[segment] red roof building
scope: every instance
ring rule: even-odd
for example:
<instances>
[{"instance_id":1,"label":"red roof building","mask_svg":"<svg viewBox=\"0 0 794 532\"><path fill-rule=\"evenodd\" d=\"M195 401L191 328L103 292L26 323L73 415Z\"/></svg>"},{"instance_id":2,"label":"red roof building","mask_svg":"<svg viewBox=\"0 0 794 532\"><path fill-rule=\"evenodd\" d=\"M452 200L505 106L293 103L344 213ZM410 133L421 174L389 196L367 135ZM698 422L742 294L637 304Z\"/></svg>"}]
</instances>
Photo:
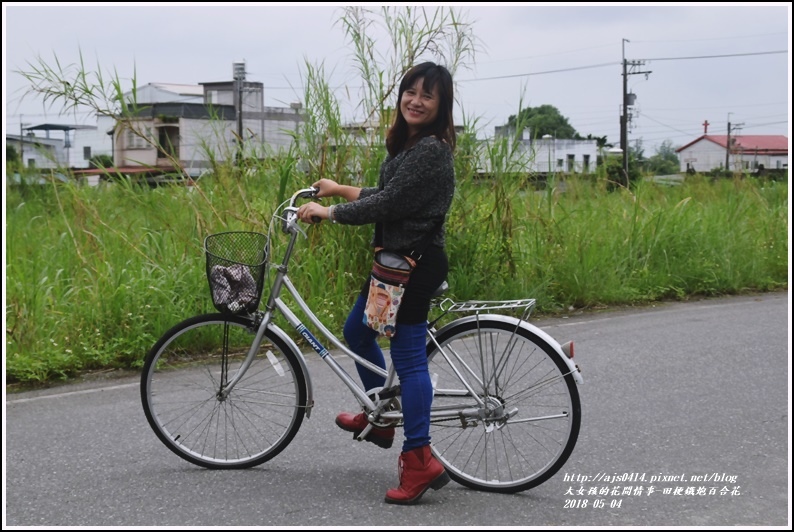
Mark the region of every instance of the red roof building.
<instances>
[{"instance_id":1,"label":"red roof building","mask_svg":"<svg viewBox=\"0 0 794 532\"><path fill-rule=\"evenodd\" d=\"M767 169L788 169L789 138L782 135L730 135L730 150L727 135L710 135L706 134L675 150L679 157L681 171L693 170L697 172L705 172L726 167L726 163L731 170L755 170L762 166Z\"/></svg>"}]
</instances>

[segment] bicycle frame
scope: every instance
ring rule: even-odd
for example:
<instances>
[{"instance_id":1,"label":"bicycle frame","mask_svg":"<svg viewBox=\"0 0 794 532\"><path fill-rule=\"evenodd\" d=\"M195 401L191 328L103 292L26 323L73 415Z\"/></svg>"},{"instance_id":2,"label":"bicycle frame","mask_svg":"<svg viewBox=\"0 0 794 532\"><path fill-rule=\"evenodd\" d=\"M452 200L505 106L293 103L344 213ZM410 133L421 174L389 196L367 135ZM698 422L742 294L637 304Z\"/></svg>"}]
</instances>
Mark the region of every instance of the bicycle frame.
<instances>
[{"instance_id":1,"label":"bicycle frame","mask_svg":"<svg viewBox=\"0 0 794 532\"><path fill-rule=\"evenodd\" d=\"M281 263L275 267L276 273L255 338L247 355L239 370L220 393L219 398L225 398L241 379L256 357L267 328L271 329L288 343L298 357L307 379L307 396L306 413L309 418L314 402L310 375L303 354L292 339L271 322L276 312L280 313L343 382L369 414L370 422L379 420L392 422L402 420L402 411L382 412L388 405L388 398L373 394L374 400L338 362L282 298L280 293L284 290L293 297L296 304L313 328L318 331L335 347L355 362L386 379L382 390L387 390L396 384L396 373L391 363L384 369L371 363L351 350L323 324L298 292L288 275L288 267L299 234L305 235L299 226L295 204L298 198L313 197L316 192L313 188L299 190L293 195L288 206L283 209L282 231L290 236ZM565 363L577 382L581 384L582 379L577 367L565 354L559 343L546 333L524 320L535 303L533 299L494 302L474 301L455 303L447 298L439 306L443 312L475 312L477 314L463 319L495 319L526 328L550 344ZM477 407L433 409L430 417L473 415L485 405L462 372L475 376L464 364L461 372L453 361L456 355L444 352L435 340L435 327L430 325L427 333L454 371L466 391L443 391L448 394L465 396L477 402ZM482 311L523 308L526 313L519 319L500 315L478 314ZM365 436L370 426L359 437Z\"/></svg>"},{"instance_id":2,"label":"bicycle frame","mask_svg":"<svg viewBox=\"0 0 794 532\"><path fill-rule=\"evenodd\" d=\"M219 396L226 397L243 376L257 355L263 338L267 329L278 330L272 323L275 312L281 313L292 327L300 334L350 390L363 406L370 410L376 409L376 404L339 363L284 301L281 297L282 290L286 289L313 327L318 330L338 349L361 365L387 379L384 388L394 385L396 375L390 364L389 371L375 365L353 352L325 326L310 308L292 283L288 275L288 267L299 234L304 234L298 225L295 203L298 198L315 196L315 188L301 189L292 196L289 207L284 208L282 231L290 235L282 261L275 269L276 273L265 307L264 315L258 327L255 339L245 359L236 375L231 379ZM310 377L303 355L293 340L284 334L285 339L295 351L304 367L307 378L307 400L306 411L309 418L313 402L313 395Z\"/></svg>"}]
</instances>

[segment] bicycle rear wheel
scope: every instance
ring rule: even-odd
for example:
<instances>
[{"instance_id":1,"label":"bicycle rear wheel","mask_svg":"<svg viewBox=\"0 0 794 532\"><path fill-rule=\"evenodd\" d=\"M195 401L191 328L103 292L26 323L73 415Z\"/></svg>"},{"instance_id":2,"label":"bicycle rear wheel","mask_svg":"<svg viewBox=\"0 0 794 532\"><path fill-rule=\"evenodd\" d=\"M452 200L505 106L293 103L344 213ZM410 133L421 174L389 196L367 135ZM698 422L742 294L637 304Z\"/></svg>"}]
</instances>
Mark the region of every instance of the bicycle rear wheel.
<instances>
[{"instance_id":1,"label":"bicycle rear wheel","mask_svg":"<svg viewBox=\"0 0 794 532\"><path fill-rule=\"evenodd\" d=\"M512 318L489 316L476 319L463 318L451 323L437 334L438 349L431 339L427 347L431 375L437 375L430 431L433 451L455 481L470 488L490 492L513 493L532 488L546 481L560 469L572 452L579 433L581 410L578 389L567 365L546 341ZM473 389L474 395L464 388L454 369L460 372Z\"/></svg>"},{"instance_id":2,"label":"bicycle rear wheel","mask_svg":"<svg viewBox=\"0 0 794 532\"><path fill-rule=\"evenodd\" d=\"M242 378L227 397L221 398L219 393L234 376L245 358L255 336L255 323L247 317L210 314L190 318L167 331L148 353L141 377L141 397L147 420L158 437L169 449L185 460L200 466L213 469L237 469L255 466L270 460L286 447L300 428L305 413L306 397L306 381L296 356L276 335L266 331L259 353Z\"/></svg>"}]
</instances>

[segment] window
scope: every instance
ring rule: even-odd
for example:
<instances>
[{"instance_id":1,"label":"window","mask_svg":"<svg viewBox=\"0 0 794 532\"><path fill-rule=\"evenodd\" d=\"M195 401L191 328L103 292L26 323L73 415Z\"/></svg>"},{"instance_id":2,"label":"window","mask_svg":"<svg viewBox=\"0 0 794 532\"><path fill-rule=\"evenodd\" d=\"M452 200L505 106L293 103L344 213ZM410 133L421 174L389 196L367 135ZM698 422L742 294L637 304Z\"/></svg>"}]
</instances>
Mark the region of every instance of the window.
<instances>
[{"instance_id":1,"label":"window","mask_svg":"<svg viewBox=\"0 0 794 532\"><path fill-rule=\"evenodd\" d=\"M139 149L152 147L148 140L151 136L151 127L146 126L144 127L136 127L135 130L131 129L126 129L126 147L129 149ZM144 139L141 135L145 135Z\"/></svg>"},{"instance_id":2,"label":"window","mask_svg":"<svg viewBox=\"0 0 794 532\"><path fill-rule=\"evenodd\" d=\"M584 156L583 154L583 173L587 173L589 172L589 168L590 156L589 154L585 154Z\"/></svg>"},{"instance_id":3,"label":"window","mask_svg":"<svg viewBox=\"0 0 794 532\"><path fill-rule=\"evenodd\" d=\"M91 158L91 147L89 146L84 146L83 149L83 159L86 160L90 160Z\"/></svg>"}]
</instances>

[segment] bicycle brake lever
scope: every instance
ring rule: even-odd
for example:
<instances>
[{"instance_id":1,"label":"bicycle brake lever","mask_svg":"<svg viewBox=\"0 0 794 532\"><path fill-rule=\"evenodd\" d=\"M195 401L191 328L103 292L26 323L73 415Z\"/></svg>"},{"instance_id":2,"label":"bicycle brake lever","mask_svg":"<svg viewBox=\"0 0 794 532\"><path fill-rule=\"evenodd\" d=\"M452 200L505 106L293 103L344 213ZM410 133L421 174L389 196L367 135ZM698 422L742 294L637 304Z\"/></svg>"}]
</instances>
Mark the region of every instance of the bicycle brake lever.
<instances>
[{"instance_id":1,"label":"bicycle brake lever","mask_svg":"<svg viewBox=\"0 0 794 532\"><path fill-rule=\"evenodd\" d=\"M302 234L304 238L308 238L307 233L303 229L297 222L298 221L297 208L293 207L287 207L284 209L285 215L283 221L283 232L288 234L291 233L293 228Z\"/></svg>"}]
</instances>

